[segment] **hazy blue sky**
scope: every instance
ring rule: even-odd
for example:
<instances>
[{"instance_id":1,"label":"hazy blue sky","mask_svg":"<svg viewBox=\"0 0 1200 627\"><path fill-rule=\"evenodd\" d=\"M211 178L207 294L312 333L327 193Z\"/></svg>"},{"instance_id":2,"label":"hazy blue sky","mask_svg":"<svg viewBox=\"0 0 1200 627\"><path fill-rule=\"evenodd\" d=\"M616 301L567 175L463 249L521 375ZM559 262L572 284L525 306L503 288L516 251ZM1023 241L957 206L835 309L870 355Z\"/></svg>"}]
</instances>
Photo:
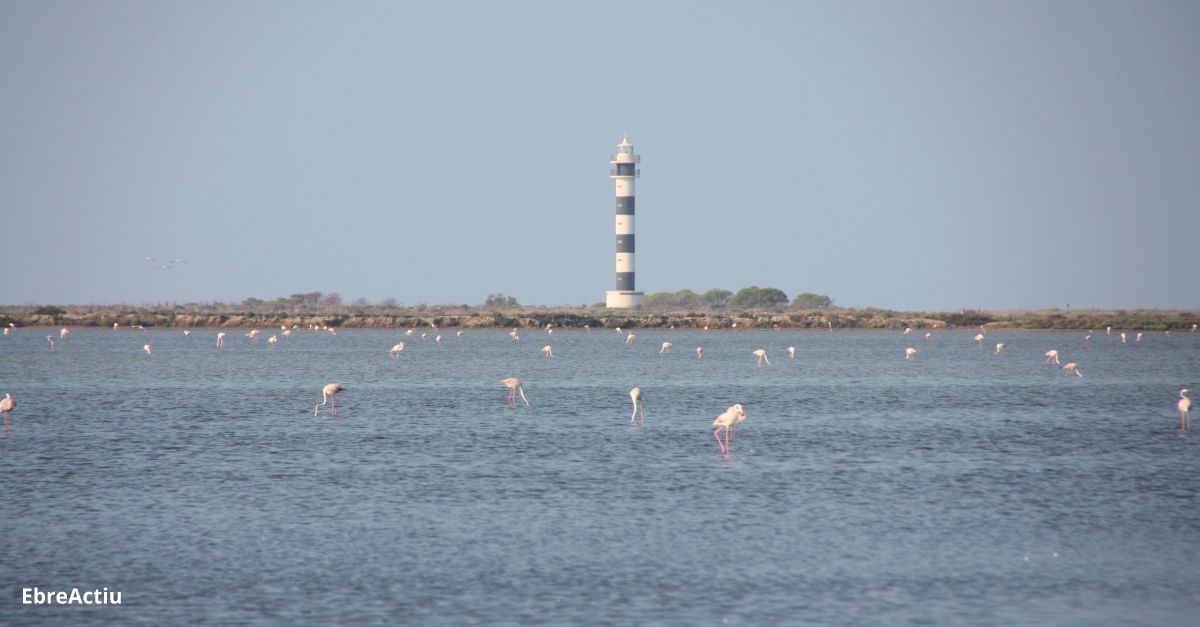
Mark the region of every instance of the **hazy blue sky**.
<instances>
[{"instance_id":1,"label":"hazy blue sky","mask_svg":"<svg viewBox=\"0 0 1200 627\"><path fill-rule=\"evenodd\" d=\"M643 158L637 208L637 287L647 291L767 286L828 294L841 305L917 309L1061 307L1200 307L1200 2L543 2L53 2L0 0L0 303L92 303L233 300L315 290L408 303L477 303L498 290L529 304L594 304L614 285L613 197L608 158L626 130ZM173 270L155 270L144 257L187 259Z\"/></svg>"}]
</instances>

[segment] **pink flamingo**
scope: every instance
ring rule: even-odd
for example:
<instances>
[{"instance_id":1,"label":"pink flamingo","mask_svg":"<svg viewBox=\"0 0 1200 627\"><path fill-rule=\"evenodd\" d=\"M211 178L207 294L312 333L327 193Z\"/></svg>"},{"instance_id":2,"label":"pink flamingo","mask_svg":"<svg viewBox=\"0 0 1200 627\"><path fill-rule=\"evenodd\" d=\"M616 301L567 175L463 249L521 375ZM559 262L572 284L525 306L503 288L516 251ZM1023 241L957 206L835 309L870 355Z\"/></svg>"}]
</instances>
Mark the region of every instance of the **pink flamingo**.
<instances>
[{"instance_id":1,"label":"pink flamingo","mask_svg":"<svg viewBox=\"0 0 1200 627\"><path fill-rule=\"evenodd\" d=\"M68 339L71 332L68 328L65 327L60 330L60 339L64 340Z\"/></svg>"},{"instance_id":2,"label":"pink flamingo","mask_svg":"<svg viewBox=\"0 0 1200 627\"><path fill-rule=\"evenodd\" d=\"M405 345L404 342L400 342L392 346L389 352L389 356L393 359L397 359L400 352L404 350Z\"/></svg>"},{"instance_id":3,"label":"pink flamingo","mask_svg":"<svg viewBox=\"0 0 1200 627\"><path fill-rule=\"evenodd\" d=\"M516 406L516 396L518 392L528 407L530 404L524 392L522 381L517 378L508 378L501 381L505 386L509 388L508 403L511 406Z\"/></svg>"},{"instance_id":4,"label":"pink flamingo","mask_svg":"<svg viewBox=\"0 0 1200 627\"><path fill-rule=\"evenodd\" d=\"M664 341L661 346L660 353L661 354L669 352L671 347L672 347L672 343L668 341Z\"/></svg>"},{"instance_id":5,"label":"pink flamingo","mask_svg":"<svg viewBox=\"0 0 1200 627\"><path fill-rule=\"evenodd\" d=\"M702 354L703 350L702 346L697 346L696 350L697 358L698 359L702 359Z\"/></svg>"},{"instance_id":6,"label":"pink flamingo","mask_svg":"<svg viewBox=\"0 0 1200 627\"><path fill-rule=\"evenodd\" d=\"M47 335L46 338L48 341L50 350L53 350L55 348L55 344L54 339L52 335Z\"/></svg>"},{"instance_id":7,"label":"pink flamingo","mask_svg":"<svg viewBox=\"0 0 1200 627\"><path fill-rule=\"evenodd\" d=\"M644 422L643 394L640 387L634 387L630 392L633 405L633 413L631 416L631 424L637 425L639 414L640 413L641 422Z\"/></svg>"},{"instance_id":8,"label":"pink flamingo","mask_svg":"<svg viewBox=\"0 0 1200 627\"><path fill-rule=\"evenodd\" d=\"M514 341L519 341L519 337L518 330L515 328L510 331L509 335L511 336Z\"/></svg>"},{"instance_id":9,"label":"pink flamingo","mask_svg":"<svg viewBox=\"0 0 1200 627\"><path fill-rule=\"evenodd\" d=\"M546 345L540 349L543 354L548 358L554 357L551 345Z\"/></svg>"},{"instance_id":10,"label":"pink flamingo","mask_svg":"<svg viewBox=\"0 0 1200 627\"><path fill-rule=\"evenodd\" d=\"M144 352L149 355L152 354L151 348L151 344L145 344L143 347Z\"/></svg>"},{"instance_id":11,"label":"pink flamingo","mask_svg":"<svg viewBox=\"0 0 1200 627\"><path fill-rule=\"evenodd\" d=\"M1052 361L1056 364L1060 364L1059 355L1058 351L1055 349L1051 349L1044 354L1047 358L1045 363L1048 364Z\"/></svg>"},{"instance_id":12,"label":"pink flamingo","mask_svg":"<svg viewBox=\"0 0 1200 627\"><path fill-rule=\"evenodd\" d=\"M1191 389L1184 388L1180 390L1179 395L1180 399L1177 403L1177 407L1180 413L1181 419L1181 430L1186 431L1191 430L1190 418L1189 411L1190 413L1191 399L1186 395ZM3 403L0 401L0 411L3 411Z\"/></svg>"},{"instance_id":13,"label":"pink flamingo","mask_svg":"<svg viewBox=\"0 0 1200 627\"><path fill-rule=\"evenodd\" d=\"M1005 347L1005 343L997 343L995 346L995 354L999 354L1003 351Z\"/></svg>"},{"instance_id":14,"label":"pink flamingo","mask_svg":"<svg viewBox=\"0 0 1200 627\"><path fill-rule=\"evenodd\" d=\"M0 401L0 413L4 413L5 423L5 431L8 431L10 427L9 413L14 409L16 405L15 401L10 393L6 393L5 398Z\"/></svg>"},{"instance_id":15,"label":"pink flamingo","mask_svg":"<svg viewBox=\"0 0 1200 627\"><path fill-rule=\"evenodd\" d=\"M1069 377L1071 373L1075 373L1078 377L1083 378L1083 376L1080 371L1079 371L1075 362L1069 362L1063 366L1064 375Z\"/></svg>"},{"instance_id":16,"label":"pink flamingo","mask_svg":"<svg viewBox=\"0 0 1200 627\"><path fill-rule=\"evenodd\" d=\"M632 343L636 337L634 333L631 331L627 333L626 340L626 344L628 345Z\"/></svg>"},{"instance_id":17,"label":"pink flamingo","mask_svg":"<svg viewBox=\"0 0 1200 627\"><path fill-rule=\"evenodd\" d=\"M906 360L911 360L917 352L917 348L909 347L905 349Z\"/></svg>"},{"instance_id":18,"label":"pink flamingo","mask_svg":"<svg viewBox=\"0 0 1200 627\"><path fill-rule=\"evenodd\" d=\"M767 357L767 352L763 349L757 349L753 351L752 350L752 354L758 357L758 366L762 367L764 360L769 367L770 364L769 360Z\"/></svg>"},{"instance_id":19,"label":"pink flamingo","mask_svg":"<svg viewBox=\"0 0 1200 627\"><path fill-rule=\"evenodd\" d=\"M332 401L332 415L336 417L338 407L337 398L337 394L347 389L341 384L332 383L324 386L322 391L323 395L322 403L315 406L314 412L314 416L318 415L321 407Z\"/></svg>"},{"instance_id":20,"label":"pink flamingo","mask_svg":"<svg viewBox=\"0 0 1200 627\"><path fill-rule=\"evenodd\" d=\"M728 454L729 450L729 435L734 426L745 420L745 413L741 404L735 404L729 408L715 419L712 424L717 427L713 433L721 447L722 454ZM725 432L725 438L723 442L719 434L723 429Z\"/></svg>"},{"instance_id":21,"label":"pink flamingo","mask_svg":"<svg viewBox=\"0 0 1200 627\"><path fill-rule=\"evenodd\" d=\"M216 335L217 341L217 347L224 347L224 340L226 333L224 332L218 332L217 337Z\"/></svg>"},{"instance_id":22,"label":"pink flamingo","mask_svg":"<svg viewBox=\"0 0 1200 627\"><path fill-rule=\"evenodd\" d=\"M272 348L277 345L278 340L276 335L272 335L268 338L267 342Z\"/></svg>"},{"instance_id":23,"label":"pink flamingo","mask_svg":"<svg viewBox=\"0 0 1200 627\"><path fill-rule=\"evenodd\" d=\"M118 331L119 329L119 323L115 322L114 322L112 327L113 331Z\"/></svg>"},{"instance_id":24,"label":"pink flamingo","mask_svg":"<svg viewBox=\"0 0 1200 627\"><path fill-rule=\"evenodd\" d=\"M788 346L787 348L787 352L789 356L790 359L794 359L795 351L796 350L794 346Z\"/></svg>"},{"instance_id":25,"label":"pink flamingo","mask_svg":"<svg viewBox=\"0 0 1200 627\"><path fill-rule=\"evenodd\" d=\"M253 341L257 342L257 337L260 332L258 329L253 329L245 335Z\"/></svg>"}]
</instances>

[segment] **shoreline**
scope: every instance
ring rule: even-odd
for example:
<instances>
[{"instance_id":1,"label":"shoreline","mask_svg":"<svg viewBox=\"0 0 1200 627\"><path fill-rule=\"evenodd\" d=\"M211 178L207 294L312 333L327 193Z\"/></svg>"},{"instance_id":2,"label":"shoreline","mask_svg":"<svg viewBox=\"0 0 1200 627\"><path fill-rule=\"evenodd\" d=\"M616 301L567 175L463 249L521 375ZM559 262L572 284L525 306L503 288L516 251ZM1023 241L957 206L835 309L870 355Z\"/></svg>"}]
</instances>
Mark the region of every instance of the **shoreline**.
<instances>
[{"instance_id":1,"label":"shoreline","mask_svg":"<svg viewBox=\"0 0 1200 627\"><path fill-rule=\"evenodd\" d=\"M84 306L23 306L0 306L0 325L21 328L110 328L114 322L123 327L210 329L297 328L395 329L422 328L482 329L541 328L572 329L659 328L727 330L800 330L820 332L854 330L904 331L957 330L1067 331L1102 332L1109 326L1114 330L1188 332L1200 324L1200 310L1042 310L927 312L900 312L876 309L800 309L736 311L623 311L600 308L526 308L494 309L455 307L377 311L347 308L327 311L240 311L191 305L182 307Z\"/></svg>"}]
</instances>

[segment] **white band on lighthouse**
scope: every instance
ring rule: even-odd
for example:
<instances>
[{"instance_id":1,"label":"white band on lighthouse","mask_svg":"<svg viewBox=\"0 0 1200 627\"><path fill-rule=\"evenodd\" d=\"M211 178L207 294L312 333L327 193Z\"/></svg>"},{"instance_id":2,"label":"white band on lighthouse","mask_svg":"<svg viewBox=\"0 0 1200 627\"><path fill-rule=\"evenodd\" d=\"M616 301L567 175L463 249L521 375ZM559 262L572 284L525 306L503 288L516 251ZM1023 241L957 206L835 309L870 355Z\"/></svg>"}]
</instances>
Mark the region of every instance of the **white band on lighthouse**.
<instances>
[{"instance_id":1,"label":"white band on lighthouse","mask_svg":"<svg viewBox=\"0 0 1200 627\"><path fill-rule=\"evenodd\" d=\"M634 154L632 145L626 136L609 162L613 164L609 177L615 180L616 212L615 231L616 239L616 289L606 292L606 305L611 308L631 308L641 306L644 302L644 293L635 290L635 222L634 217L636 205L635 192L635 180L641 175L637 165L640 161L640 155Z\"/></svg>"}]
</instances>

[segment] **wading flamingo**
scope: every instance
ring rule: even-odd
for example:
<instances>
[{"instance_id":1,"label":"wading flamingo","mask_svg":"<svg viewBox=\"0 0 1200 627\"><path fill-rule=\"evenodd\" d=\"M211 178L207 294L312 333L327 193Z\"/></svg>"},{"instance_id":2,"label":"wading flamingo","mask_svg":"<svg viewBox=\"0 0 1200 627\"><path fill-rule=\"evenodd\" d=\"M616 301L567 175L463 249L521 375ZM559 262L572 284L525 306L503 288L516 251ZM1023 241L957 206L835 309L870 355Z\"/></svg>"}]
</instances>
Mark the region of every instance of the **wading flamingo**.
<instances>
[{"instance_id":1,"label":"wading flamingo","mask_svg":"<svg viewBox=\"0 0 1200 627\"><path fill-rule=\"evenodd\" d=\"M511 406L516 407L516 396L518 392L528 407L530 404L524 392L522 381L518 378L508 378L501 381L505 386L509 388L508 403Z\"/></svg>"},{"instance_id":2,"label":"wading flamingo","mask_svg":"<svg viewBox=\"0 0 1200 627\"><path fill-rule=\"evenodd\" d=\"M985 338L985 336L981 333L980 333L976 335L974 339L978 342L979 348L982 348L982 343Z\"/></svg>"},{"instance_id":3,"label":"wading flamingo","mask_svg":"<svg viewBox=\"0 0 1200 627\"><path fill-rule=\"evenodd\" d=\"M190 338L191 333L190 330L186 329L184 329L183 334L185 337L186 338Z\"/></svg>"},{"instance_id":4,"label":"wading flamingo","mask_svg":"<svg viewBox=\"0 0 1200 627\"><path fill-rule=\"evenodd\" d=\"M906 335L912 332L912 331L911 327L906 327L903 332L904 335Z\"/></svg>"},{"instance_id":5,"label":"wading flamingo","mask_svg":"<svg viewBox=\"0 0 1200 627\"><path fill-rule=\"evenodd\" d=\"M217 337L216 335L217 341L217 347L224 347L224 340L226 333L224 332L218 332Z\"/></svg>"},{"instance_id":6,"label":"wading flamingo","mask_svg":"<svg viewBox=\"0 0 1200 627\"><path fill-rule=\"evenodd\" d=\"M917 352L916 348L908 347L905 351L906 359L910 361Z\"/></svg>"},{"instance_id":7,"label":"wading flamingo","mask_svg":"<svg viewBox=\"0 0 1200 627\"><path fill-rule=\"evenodd\" d=\"M456 333L456 337L461 340L464 334L464 331L462 330L458 330Z\"/></svg>"},{"instance_id":8,"label":"wading flamingo","mask_svg":"<svg viewBox=\"0 0 1200 627\"><path fill-rule=\"evenodd\" d=\"M1186 395L1191 389L1185 388L1180 390L1179 395L1180 399L1177 403L1177 409L1179 410L1181 419L1181 430L1186 431L1191 429L1190 418L1189 411L1190 413L1191 401ZM0 402L0 411L3 411L3 402ZM6 415L6 429L7 427L7 413Z\"/></svg>"},{"instance_id":9,"label":"wading flamingo","mask_svg":"<svg viewBox=\"0 0 1200 627\"><path fill-rule=\"evenodd\" d=\"M5 327L3 330L3 335L8 336L10 333L10 329L9 327Z\"/></svg>"},{"instance_id":10,"label":"wading flamingo","mask_svg":"<svg viewBox=\"0 0 1200 627\"><path fill-rule=\"evenodd\" d=\"M1083 376L1080 371L1079 371L1075 362L1069 362L1063 366L1064 375L1069 377L1071 373L1075 373L1078 377L1082 378Z\"/></svg>"},{"instance_id":11,"label":"wading flamingo","mask_svg":"<svg viewBox=\"0 0 1200 627\"><path fill-rule=\"evenodd\" d=\"M1051 349L1045 353L1046 358L1047 358L1045 363L1049 364L1052 360L1056 364L1060 364L1059 355L1058 351L1055 349Z\"/></svg>"},{"instance_id":12,"label":"wading flamingo","mask_svg":"<svg viewBox=\"0 0 1200 627\"><path fill-rule=\"evenodd\" d=\"M282 331L282 336L284 337L285 341L290 341L291 330L290 329L286 329Z\"/></svg>"},{"instance_id":13,"label":"wading flamingo","mask_svg":"<svg viewBox=\"0 0 1200 627\"><path fill-rule=\"evenodd\" d=\"M115 322L113 324L113 331L118 331L119 329L119 323Z\"/></svg>"},{"instance_id":14,"label":"wading flamingo","mask_svg":"<svg viewBox=\"0 0 1200 627\"><path fill-rule=\"evenodd\" d=\"M509 335L511 336L514 341L519 341L519 337L518 332L516 328L515 328L510 331Z\"/></svg>"},{"instance_id":15,"label":"wading flamingo","mask_svg":"<svg viewBox=\"0 0 1200 627\"><path fill-rule=\"evenodd\" d=\"M406 330L406 336L410 338L412 338L413 337L415 332L414 329L410 328Z\"/></svg>"},{"instance_id":16,"label":"wading flamingo","mask_svg":"<svg viewBox=\"0 0 1200 627\"><path fill-rule=\"evenodd\" d=\"M321 403L315 406L314 411L314 416L318 415L320 408L331 401L332 407L331 415L336 416L338 407L337 398L337 394L347 389L341 384L332 383L324 386L322 391L323 399Z\"/></svg>"},{"instance_id":17,"label":"wading flamingo","mask_svg":"<svg viewBox=\"0 0 1200 627\"><path fill-rule=\"evenodd\" d=\"M628 345L632 343L636 337L634 333L631 331L627 333L626 340L626 344Z\"/></svg>"},{"instance_id":18,"label":"wading flamingo","mask_svg":"<svg viewBox=\"0 0 1200 627\"><path fill-rule=\"evenodd\" d=\"M729 434L734 425L735 425L745 420L745 412L741 404L735 404L729 408L715 419L712 424L717 427L713 433L721 447L722 454L728 454L729 450ZM719 434L724 429L726 439L722 440Z\"/></svg>"},{"instance_id":19,"label":"wading flamingo","mask_svg":"<svg viewBox=\"0 0 1200 627\"><path fill-rule=\"evenodd\" d=\"M631 416L631 424L637 425L639 414L640 412L641 421L644 422L644 408L642 404L643 394L640 387L634 387L630 392L633 405L633 412Z\"/></svg>"},{"instance_id":20,"label":"wading flamingo","mask_svg":"<svg viewBox=\"0 0 1200 627\"><path fill-rule=\"evenodd\" d=\"M697 346L696 351L697 357L698 359L702 359L702 354L703 350L702 346Z\"/></svg>"},{"instance_id":21,"label":"wading flamingo","mask_svg":"<svg viewBox=\"0 0 1200 627\"><path fill-rule=\"evenodd\" d=\"M753 351L752 350L752 354L758 357L758 365L760 368L765 360L767 365L770 365L769 359L767 357L767 352L763 349L757 349Z\"/></svg>"},{"instance_id":22,"label":"wading flamingo","mask_svg":"<svg viewBox=\"0 0 1200 627\"><path fill-rule=\"evenodd\" d=\"M793 346L788 346L787 348L787 352L789 356L790 359L794 359L795 351L795 347Z\"/></svg>"},{"instance_id":23,"label":"wading flamingo","mask_svg":"<svg viewBox=\"0 0 1200 627\"><path fill-rule=\"evenodd\" d=\"M669 352L671 347L672 347L672 343L668 341L664 341L661 346L660 353L661 354Z\"/></svg>"},{"instance_id":24,"label":"wading flamingo","mask_svg":"<svg viewBox=\"0 0 1200 627\"><path fill-rule=\"evenodd\" d=\"M554 357L551 345L547 345L541 348L541 352L548 358Z\"/></svg>"},{"instance_id":25,"label":"wading flamingo","mask_svg":"<svg viewBox=\"0 0 1200 627\"><path fill-rule=\"evenodd\" d=\"M931 338L931 334L932 333L928 332L924 336L926 340L929 340Z\"/></svg>"},{"instance_id":26,"label":"wading flamingo","mask_svg":"<svg viewBox=\"0 0 1200 627\"><path fill-rule=\"evenodd\" d=\"M1003 350L1005 348L1005 344L1003 343L997 343L995 346L995 354L1000 354Z\"/></svg>"},{"instance_id":27,"label":"wading flamingo","mask_svg":"<svg viewBox=\"0 0 1200 627\"><path fill-rule=\"evenodd\" d=\"M64 340L68 339L71 332L68 328L65 327L60 330L60 339Z\"/></svg>"},{"instance_id":28,"label":"wading flamingo","mask_svg":"<svg viewBox=\"0 0 1200 627\"><path fill-rule=\"evenodd\" d=\"M1135 338L1135 342L1139 342L1142 338L1143 336L1143 332L1138 332Z\"/></svg>"},{"instance_id":29,"label":"wading flamingo","mask_svg":"<svg viewBox=\"0 0 1200 627\"><path fill-rule=\"evenodd\" d=\"M389 356L393 359L397 359L400 352L404 350L405 343L401 342L394 345L389 351Z\"/></svg>"},{"instance_id":30,"label":"wading flamingo","mask_svg":"<svg viewBox=\"0 0 1200 627\"><path fill-rule=\"evenodd\" d=\"M47 335L46 338L48 341L50 350L53 350L55 348L55 344L54 339L52 335Z\"/></svg>"},{"instance_id":31,"label":"wading flamingo","mask_svg":"<svg viewBox=\"0 0 1200 627\"><path fill-rule=\"evenodd\" d=\"M151 348L151 344L145 344L143 347L144 352L149 355L150 354L152 354Z\"/></svg>"},{"instance_id":32,"label":"wading flamingo","mask_svg":"<svg viewBox=\"0 0 1200 627\"><path fill-rule=\"evenodd\" d=\"M435 336L435 343L439 345L440 347L442 340L442 335L439 334Z\"/></svg>"},{"instance_id":33,"label":"wading flamingo","mask_svg":"<svg viewBox=\"0 0 1200 627\"><path fill-rule=\"evenodd\" d=\"M0 401L0 413L4 413L5 425L5 430L8 431L10 426L9 415L16 405L11 393L6 393L5 398Z\"/></svg>"},{"instance_id":34,"label":"wading flamingo","mask_svg":"<svg viewBox=\"0 0 1200 627\"><path fill-rule=\"evenodd\" d=\"M268 338L267 343L272 347L276 346L278 339L276 335L272 335Z\"/></svg>"},{"instance_id":35,"label":"wading flamingo","mask_svg":"<svg viewBox=\"0 0 1200 627\"><path fill-rule=\"evenodd\" d=\"M257 337L260 332L258 329L253 329L245 335L253 341L257 342Z\"/></svg>"},{"instance_id":36,"label":"wading flamingo","mask_svg":"<svg viewBox=\"0 0 1200 627\"><path fill-rule=\"evenodd\" d=\"M1120 336L1122 343L1126 343L1126 333L1121 331Z\"/></svg>"}]
</instances>

